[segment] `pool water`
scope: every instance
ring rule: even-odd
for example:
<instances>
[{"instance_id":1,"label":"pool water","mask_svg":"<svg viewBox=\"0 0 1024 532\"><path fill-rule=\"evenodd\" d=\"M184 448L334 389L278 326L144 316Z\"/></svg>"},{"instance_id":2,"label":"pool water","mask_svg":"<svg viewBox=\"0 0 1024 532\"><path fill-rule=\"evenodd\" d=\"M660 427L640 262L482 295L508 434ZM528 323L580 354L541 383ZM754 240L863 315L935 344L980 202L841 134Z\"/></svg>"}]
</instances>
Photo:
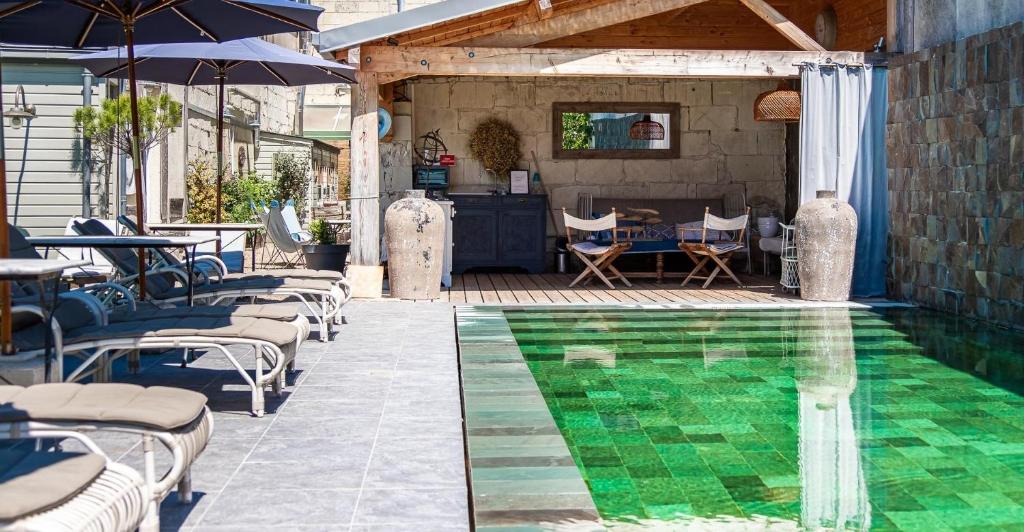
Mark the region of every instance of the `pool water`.
<instances>
[{"instance_id":1,"label":"pool water","mask_svg":"<svg viewBox=\"0 0 1024 532\"><path fill-rule=\"evenodd\" d=\"M652 524L709 522L793 528L944 530L974 527L1020 529L1024 520L1024 335L917 309L895 308L871 310L823 309L755 310L505 310L505 317L602 516L608 522Z\"/></svg>"}]
</instances>

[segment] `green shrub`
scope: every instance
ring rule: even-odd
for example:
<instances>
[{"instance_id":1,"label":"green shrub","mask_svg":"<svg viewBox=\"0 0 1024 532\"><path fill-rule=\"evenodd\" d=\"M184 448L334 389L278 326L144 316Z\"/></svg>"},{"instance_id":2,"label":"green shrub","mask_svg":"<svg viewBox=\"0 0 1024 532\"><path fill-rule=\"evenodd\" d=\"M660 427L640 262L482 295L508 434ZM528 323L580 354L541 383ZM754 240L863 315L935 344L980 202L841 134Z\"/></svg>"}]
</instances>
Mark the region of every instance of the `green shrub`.
<instances>
[{"instance_id":1,"label":"green shrub","mask_svg":"<svg viewBox=\"0 0 1024 532\"><path fill-rule=\"evenodd\" d=\"M203 159L194 159L188 163L186 174L186 185L189 202L189 206L186 217L187 223L212 223L216 221L216 177L211 164ZM224 206L222 202L222 210Z\"/></svg>"},{"instance_id":2,"label":"green shrub","mask_svg":"<svg viewBox=\"0 0 1024 532\"><path fill-rule=\"evenodd\" d=\"M273 163L275 194L282 202L290 199L294 201L297 210L302 208L305 203L305 197L309 184L309 161L304 157L298 157L290 153L279 153L274 155Z\"/></svg>"},{"instance_id":3,"label":"green shrub","mask_svg":"<svg viewBox=\"0 0 1024 532\"><path fill-rule=\"evenodd\" d=\"M262 201L268 203L274 197L275 183L271 180L260 176L255 172L251 172L247 175L235 178L224 182L222 187L223 199L223 206L226 212L225 220L234 223L254 223L259 221L252 210L251 203L259 206Z\"/></svg>"},{"instance_id":4,"label":"green shrub","mask_svg":"<svg viewBox=\"0 0 1024 532\"><path fill-rule=\"evenodd\" d=\"M309 230L312 237L315 242L321 245L330 245L336 243L336 236L334 232L326 221L322 219L316 219L311 222L309 226Z\"/></svg>"}]
</instances>

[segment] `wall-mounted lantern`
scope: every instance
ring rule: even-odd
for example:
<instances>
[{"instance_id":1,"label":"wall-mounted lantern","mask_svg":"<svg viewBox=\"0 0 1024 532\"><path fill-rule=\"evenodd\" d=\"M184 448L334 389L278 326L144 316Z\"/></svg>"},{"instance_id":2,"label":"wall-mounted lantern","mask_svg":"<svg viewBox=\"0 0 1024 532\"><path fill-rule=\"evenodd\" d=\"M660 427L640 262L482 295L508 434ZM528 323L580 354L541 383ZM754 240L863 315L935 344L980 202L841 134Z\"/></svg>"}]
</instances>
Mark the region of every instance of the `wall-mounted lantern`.
<instances>
[{"instance_id":1,"label":"wall-mounted lantern","mask_svg":"<svg viewBox=\"0 0 1024 532\"><path fill-rule=\"evenodd\" d=\"M5 116L10 119L10 126L14 129L19 129L23 126L26 126L32 119L36 117L36 109L34 105L27 105L25 93L23 86L18 85L15 94L13 107L6 111Z\"/></svg>"}]
</instances>

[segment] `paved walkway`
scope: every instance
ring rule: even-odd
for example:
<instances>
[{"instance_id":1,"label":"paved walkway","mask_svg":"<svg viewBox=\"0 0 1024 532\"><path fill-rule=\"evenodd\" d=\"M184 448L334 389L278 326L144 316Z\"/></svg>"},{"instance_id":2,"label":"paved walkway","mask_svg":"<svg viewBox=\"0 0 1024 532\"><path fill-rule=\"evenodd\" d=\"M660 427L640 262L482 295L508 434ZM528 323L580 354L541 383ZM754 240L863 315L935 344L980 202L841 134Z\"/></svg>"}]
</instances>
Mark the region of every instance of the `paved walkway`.
<instances>
[{"instance_id":1,"label":"paved walkway","mask_svg":"<svg viewBox=\"0 0 1024 532\"><path fill-rule=\"evenodd\" d=\"M144 357L144 371L136 376L118 375L116 381L146 384L172 384L204 391L216 416L213 440L193 468L194 504L183 507L170 495L161 510L162 528L191 530L295 528L325 530L468 530L468 504L453 310L449 303L351 302L345 309L346 323L332 342L306 341L297 358L298 373L284 397L276 400L268 391L268 414L261 419L248 416L249 394L227 362L211 355L202 356L187 369L178 368L179 356ZM125 440L122 460L137 464L139 452Z\"/></svg>"}]
</instances>

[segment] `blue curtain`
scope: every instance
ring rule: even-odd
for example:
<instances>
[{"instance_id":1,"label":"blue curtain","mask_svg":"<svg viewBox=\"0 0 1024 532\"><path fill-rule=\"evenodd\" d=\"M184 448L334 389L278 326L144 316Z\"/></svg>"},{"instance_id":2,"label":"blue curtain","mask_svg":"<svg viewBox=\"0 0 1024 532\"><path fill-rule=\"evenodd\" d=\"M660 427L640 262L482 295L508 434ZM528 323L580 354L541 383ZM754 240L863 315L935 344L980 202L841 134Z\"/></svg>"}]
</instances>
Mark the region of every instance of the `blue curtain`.
<instances>
[{"instance_id":1,"label":"blue curtain","mask_svg":"<svg viewBox=\"0 0 1024 532\"><path fill-rule=\"evenodd\" d=\"M885 295L886 251L889 219L885 133L887 113L887 72L885 68L868 66L858 67L809 65L802 69L800 140L800 203L814 199L817 190L835 190L838 198L850 203L858 215L858 230L852 290L852 296L864 297Z\"/></svg>"}]
</instances>

